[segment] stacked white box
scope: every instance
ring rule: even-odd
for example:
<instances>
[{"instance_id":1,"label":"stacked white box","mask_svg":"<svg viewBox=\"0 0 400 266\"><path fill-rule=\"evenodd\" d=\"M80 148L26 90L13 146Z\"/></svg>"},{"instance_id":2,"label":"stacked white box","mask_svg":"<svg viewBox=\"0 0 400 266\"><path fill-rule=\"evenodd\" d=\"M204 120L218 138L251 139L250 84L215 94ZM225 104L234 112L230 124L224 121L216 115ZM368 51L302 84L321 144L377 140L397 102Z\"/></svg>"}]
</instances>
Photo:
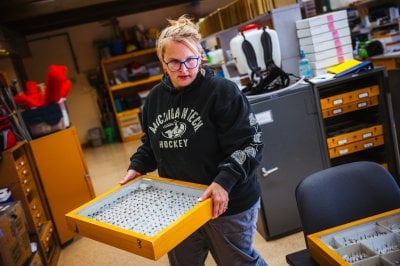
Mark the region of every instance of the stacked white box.
<instances>
[{"instance_id":1,"label":"stacked white box","mask_svg":"<svg viewBox=\"0 0 400 266\"><path fill-rule=\"evenodd\" d=\"M327 69L344 61L353 58L353 54L351 34L347 18L347 10L341 10L297 21L296 22L297 35L301 50L303 50L310 63L310 64L315 76L325 74Z\"/></svg>"}]
</instances>

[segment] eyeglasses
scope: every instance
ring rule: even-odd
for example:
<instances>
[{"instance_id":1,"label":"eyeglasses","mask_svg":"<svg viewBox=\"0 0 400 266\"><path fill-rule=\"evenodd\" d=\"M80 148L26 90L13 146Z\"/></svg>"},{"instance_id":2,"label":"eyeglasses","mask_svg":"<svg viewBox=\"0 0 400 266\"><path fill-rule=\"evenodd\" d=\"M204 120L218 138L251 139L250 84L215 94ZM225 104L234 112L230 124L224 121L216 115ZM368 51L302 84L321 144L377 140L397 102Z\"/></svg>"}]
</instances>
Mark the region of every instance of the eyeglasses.
<instances>
[{"instance_id":1,"label":"eyeglasses","mask_svg":"<svg viewBox=\"0 0 400 266\"><path fill-rule=\"evenodd\" d=\"M181 61L174 59L168 62L163 61L167 66L169 70L173 72L178 71L181 69L181 65L184 64L187 69L193 69L197 67L198 66L199 58L200 57L190 57L183 61Z\"/></svg>"}]
</instances>

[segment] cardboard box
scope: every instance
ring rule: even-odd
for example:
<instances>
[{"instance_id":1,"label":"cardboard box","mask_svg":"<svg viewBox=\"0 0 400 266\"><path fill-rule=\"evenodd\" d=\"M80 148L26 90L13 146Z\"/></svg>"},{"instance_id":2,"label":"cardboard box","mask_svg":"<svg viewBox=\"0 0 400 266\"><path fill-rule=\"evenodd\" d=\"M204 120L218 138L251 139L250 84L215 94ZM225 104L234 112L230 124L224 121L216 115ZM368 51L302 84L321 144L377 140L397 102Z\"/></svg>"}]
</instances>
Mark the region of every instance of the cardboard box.
<instances>
[{"instance_id":1,"label":"cardboard box","mask_svg":"<svg viewBox=\"0 0 400 266\"><path fill-rule=\"evenodd\" d=\"M350 36L350 29L347 27L336 30L334 30L319 34L315 35L312 35L308 37L300 38L299 41L300 45L304 46L305 45L310 45L327 41L337 38L348 36Z\"/></svg>"},{"instance_id":2,"label":"cardboard box","mask_svg":"<svg viewBox=\"0 0 400 266\"><path fill-rule=\"evenodd\" d=\"M352 53L348 53L346 54L340 55L325 59L316 61L309 61L310 64L312 68L319 69L324 68L328 68L333 66L344 62L349 59L353 59L353 55Z\"/></svg>"},{"instance_id":3,"label":"cardboard box","mask_svg":"<svg viewBox=\"0 0 400 266\"><path fill-rule=\"evenodd\" d=\"M31 250L29 236L27 229L25 217L20 201L15 201L10 203L0 204L0 265L5 265L9 266L16 265L24 265L31 255Z\"/></svg>"},{"instance_id":4,"label":"cardboard box","mask_svg":"<svg viewBox=\"0 0 400 266\"><path fill-rule=\"evenodd\" d=\"M347 21L347 12L346 10L342 10L340 11L332 12L325 14L308 18L301 20L296 21L296 29L302 29L309 28L321 25L332 23L335 21L346 19Z\"/></svg>"},{"instance_id":5,"label":"cardboard box","mask_svg":"<svg viewBox=\"0 0 400 266\"><path fill-rule=\"evenodd\" d=\"M308 61L317 61L322 60L333 57L338 56L349 53L352 53L352 46L351 44L347 44L347 45L340 46L330 49L319 52L313 53L305 53L306 57L310 60Z\"/></svg>"},{"instance_id":6,"label":"cardboard box","mask_svg":"<svg viewBox=\"0 0 400 266\"><path fill-rule=\"evenodd\" d=\"M78 234L125 250L150 259L157 260L172 249L212 218L212 200L208 199L201 202L197 200L208 186L154 176L144 175L123 186L119 185L78 208L66 214L67 223L69 228Z\"/></svg>"},{"instance_id":7,"label":"cardboard box","mask_svg":"<svg viewBox=\"0 0 400 266\"><path fill-rule=\"evenodd\" d=\"M140 108L136 108L131 110L123 112L117 114L117 117L119 125L120 125L122 138L127 138L129 137L141 135L143 132L141 127L140 116Z\"/></svg>"},{"instance_id":8,"label":"cardboard box","mask_svg":"<svg viewBox=\"0 0 400 266\"><path fill-rule=\"evenodd\" d=\"M346 36L344 37L330 40L330 41L323 42L311 45L308 45L300 46L300 49L304 51L306 53L314 53L323 51L350 44L352 43L351 37L350 36Z\"/></svg>"},{"instance_id":9,"label":"cardboard box","mask_svg":"<svg viewBox=\"0 0 400 266\"><path fill-rule=\"evenodd\" d=\"M349 27L348 20L346 19L342 19L344 20L335 21L331 23L327 24L320 25L309 28L301 29L297 30L297 36L298 38L302 38L314 35L316 35L324 33L331 31L338 30L344 28Z\"/></svg>"}]
</instances>

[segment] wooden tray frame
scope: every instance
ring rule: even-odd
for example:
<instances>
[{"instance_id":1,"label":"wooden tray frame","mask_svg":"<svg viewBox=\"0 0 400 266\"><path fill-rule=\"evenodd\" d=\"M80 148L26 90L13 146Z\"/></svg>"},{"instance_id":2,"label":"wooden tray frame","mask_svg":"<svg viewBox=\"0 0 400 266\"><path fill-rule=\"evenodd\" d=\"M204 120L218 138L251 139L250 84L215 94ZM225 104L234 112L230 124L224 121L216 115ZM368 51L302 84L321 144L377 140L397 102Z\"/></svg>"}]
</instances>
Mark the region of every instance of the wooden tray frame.
<instances>
[{"instance_id":1,"label":"wooden tray frame","mask_svg":"<svg viewBox=\"0 0 400 266\"><path fill-rule=\"evenodd\" d=\"M212 218L212 199L207 199L199 203L155 235L150 237L139 233L115 226L80 215L79 212L99 201L106 198L111 195L118 192L124 186L118 185L85 204L66 214L68 228L75 232L76 234L96 240L127 251L153 260L157 260L167 253L191 234ZM132 182L136 182L142 179L150 179L175 185L205 190L208 186L149 175L143 175L129 182L126 186Z\"/></svg>"},{"instance_id":2,"label":"wooden tray frame","mask_svg":"<svg viewBox=\"0 0 400 266\"><path fill-rule=\"evenodd\" d=\"M312 257L318 264L323 265L352 265L345 261L336 251L332 249L321 240L321 238L327 235L347 229L351 227L355 227L369 222L394 215L400 213L400 209L397 209L379 214L369 217L358 220L345 224L324 230L307 236L308 248Z\"/></svg>"}]
</instances>

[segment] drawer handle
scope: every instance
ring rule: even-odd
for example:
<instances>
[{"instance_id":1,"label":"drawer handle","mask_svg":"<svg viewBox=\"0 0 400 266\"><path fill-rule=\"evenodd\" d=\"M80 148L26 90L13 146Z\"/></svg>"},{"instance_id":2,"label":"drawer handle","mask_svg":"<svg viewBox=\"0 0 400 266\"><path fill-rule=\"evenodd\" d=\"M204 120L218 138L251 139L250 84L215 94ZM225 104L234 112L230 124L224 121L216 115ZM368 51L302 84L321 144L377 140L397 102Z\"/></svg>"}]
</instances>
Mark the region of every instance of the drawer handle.
<instances>
[{"instance_id":1,"label":"drawer handle","mask_svg":"<svg viewBox=\"0 0 400 266\"><path fill-rule=\"evenodd\" d=\"M266 177L270 174L278 170L280 168L276 167L272 168L268 170L266 170L263 166L261 170L262 171L262 175L265 177Z\"/></svg>"},{"instance_id":2,"label":"drawer handle","mask_svg":"<svg viewBox=\"0 0 400 266\"><path fill-rule=\"evenodd\" d=\"M22 173L23 175L27 175L28 171L27 170L23 170Z\"/></svg>"}]
</instances>

